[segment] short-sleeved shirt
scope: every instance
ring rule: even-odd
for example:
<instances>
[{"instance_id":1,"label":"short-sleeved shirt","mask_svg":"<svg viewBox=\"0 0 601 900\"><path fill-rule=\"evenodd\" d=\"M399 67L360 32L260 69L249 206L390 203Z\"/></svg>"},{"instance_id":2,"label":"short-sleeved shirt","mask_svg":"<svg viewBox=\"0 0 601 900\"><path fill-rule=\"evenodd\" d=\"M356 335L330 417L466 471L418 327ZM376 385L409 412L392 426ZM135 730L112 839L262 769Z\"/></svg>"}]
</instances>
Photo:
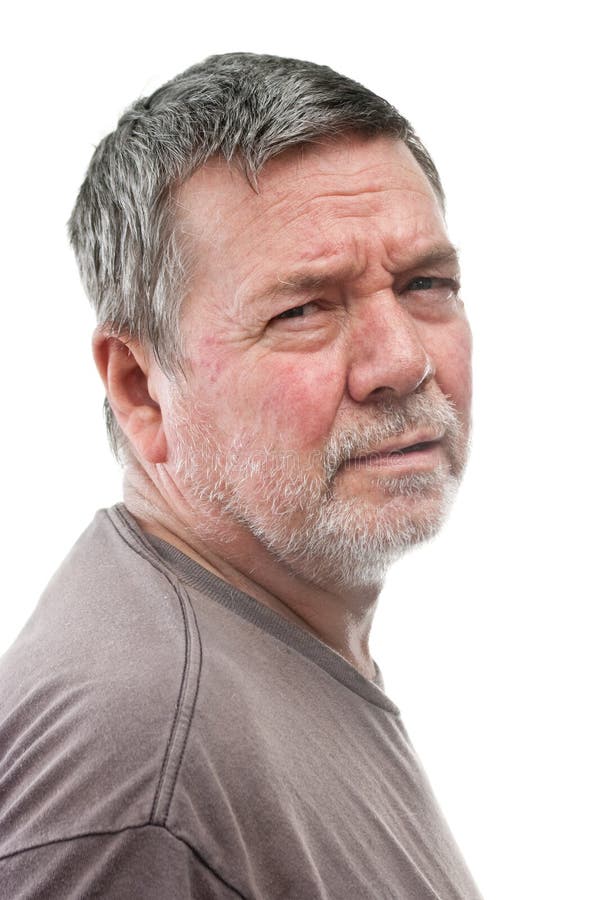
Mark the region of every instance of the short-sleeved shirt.
<instances>
[{"instance_id":1,"label":"short-sleeved shirt","mask_svg":"<svg viewBox=\"0 0 601 900\"><path fill-rule=\"evenodd\" d=\"M17 641L0 662L0 896L13 898L229 898L354 900L396 898L407 900L476 900L479 895L441 813L396 707L384 691L381 675L371 682L331 648L256 600L230 586L167 543L143 534L124 506L99 512L56 574Z\"/></svg>"}]
</instances>

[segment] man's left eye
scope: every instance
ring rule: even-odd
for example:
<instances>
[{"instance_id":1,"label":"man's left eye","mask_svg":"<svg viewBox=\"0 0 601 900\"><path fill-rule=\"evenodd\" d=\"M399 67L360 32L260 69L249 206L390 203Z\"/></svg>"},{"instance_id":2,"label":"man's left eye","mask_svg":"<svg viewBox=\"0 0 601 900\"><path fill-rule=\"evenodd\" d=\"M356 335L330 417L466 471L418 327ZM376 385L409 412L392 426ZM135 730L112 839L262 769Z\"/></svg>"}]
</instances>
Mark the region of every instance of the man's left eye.
<instances>
[{"instance_id":1,"label":"man's left eye","mask_svg":"<svg viewBox=\"0 0 601 900\"><path fill-rule=\"evenodd\" d=\"M409 281L401 291L402 295L409 295L406 299L410 303L410 294L425 294L425 297L419 298L420 308L425 303L440 305L459 300L459 296L460 286L458 280L451 278L443 278L435 276L419 276Z\"/></svg>"},{"instance_id":2,"label":"man's left eye","mask_svg":"<svg viewBox=\"0 0 601 900\"><path fill-rule=\"evenodd\" d=\"M435 282L439 280L432 277L419 277L414 279L407 285L406 290L412 291L419 290L431 290L435 286Z\"/></svg>"}]
</instances>

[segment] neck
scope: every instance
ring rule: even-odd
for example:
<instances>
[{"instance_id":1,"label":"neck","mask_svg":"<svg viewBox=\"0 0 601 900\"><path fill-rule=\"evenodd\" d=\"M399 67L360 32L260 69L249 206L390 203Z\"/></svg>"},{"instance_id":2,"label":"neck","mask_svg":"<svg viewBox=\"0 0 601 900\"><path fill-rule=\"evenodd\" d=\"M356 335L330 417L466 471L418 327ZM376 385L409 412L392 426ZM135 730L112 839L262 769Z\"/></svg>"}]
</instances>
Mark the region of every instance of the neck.
<instances>
[{"instance_id":1,"label":"neck","mask_svg":"<svg viewBox=\"0 0 601 900\"><path fill-rule=\"evenodd\" d=\"M220 511L212 506L200 512L196 509L192 512L180 494L174 496L173 483L162 484L135 463L126 467L124 482L124 499L126 507L144 531L170 543L218 577L272 609L287 620L308 631L342 656L369 680L375 677L375 667L369 651L369 635L380 585L367 588L313 582L310 578L294 572L270 553L265 546L237 522L231 521Z\"/></svg>"}]
</instances>

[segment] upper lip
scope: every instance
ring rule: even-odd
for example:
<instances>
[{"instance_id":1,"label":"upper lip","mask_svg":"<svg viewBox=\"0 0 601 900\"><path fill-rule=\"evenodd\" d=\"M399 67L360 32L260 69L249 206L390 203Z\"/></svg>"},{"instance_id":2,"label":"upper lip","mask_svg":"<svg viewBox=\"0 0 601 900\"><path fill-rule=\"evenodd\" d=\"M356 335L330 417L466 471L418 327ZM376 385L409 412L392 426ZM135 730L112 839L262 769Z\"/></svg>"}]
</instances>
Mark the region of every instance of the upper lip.
<instances>
[{"instance_id":1,"label":"upper lip","mask_svg":"<svg viewBox=\"0 0 601 900\"><path fill-rule=\"evenodd\" d=\"M393 438L374 449L367 451L361 452L353 456L352 459L363 459L371 457L377 457L407 449L417 444L436 443L442 439L444 433L440 433L423 430L409 435L405 435L401 438Z\"/></svg>"}]
</instances>

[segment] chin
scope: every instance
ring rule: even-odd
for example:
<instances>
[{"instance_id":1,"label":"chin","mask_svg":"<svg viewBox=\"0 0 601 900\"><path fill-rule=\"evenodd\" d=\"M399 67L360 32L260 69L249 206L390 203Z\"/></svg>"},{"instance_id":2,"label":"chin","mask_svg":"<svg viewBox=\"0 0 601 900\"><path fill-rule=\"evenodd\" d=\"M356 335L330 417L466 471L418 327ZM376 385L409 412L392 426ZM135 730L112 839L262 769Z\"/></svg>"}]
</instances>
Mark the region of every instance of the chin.
<instances>
[{"instance_id":1,"label":"chin","mask_svg":"<svg viewBox=\"0 0 601 900\"><path fill-rule=\"evenodd\" d=\"M430 479L427 485L423 480L420 486L415 479L401 486L398 479L391 479L379 487L387 496L378 503L368 499L331 498L315 518L294 529L285 541L269 538L264 533L261 537L273 554L294 573L315 584L340 588L380 588L391 565L412 548L433 538L442 526L457 490L458 480L446 474L444 478Z\"/></svg>"}]
</instances>

